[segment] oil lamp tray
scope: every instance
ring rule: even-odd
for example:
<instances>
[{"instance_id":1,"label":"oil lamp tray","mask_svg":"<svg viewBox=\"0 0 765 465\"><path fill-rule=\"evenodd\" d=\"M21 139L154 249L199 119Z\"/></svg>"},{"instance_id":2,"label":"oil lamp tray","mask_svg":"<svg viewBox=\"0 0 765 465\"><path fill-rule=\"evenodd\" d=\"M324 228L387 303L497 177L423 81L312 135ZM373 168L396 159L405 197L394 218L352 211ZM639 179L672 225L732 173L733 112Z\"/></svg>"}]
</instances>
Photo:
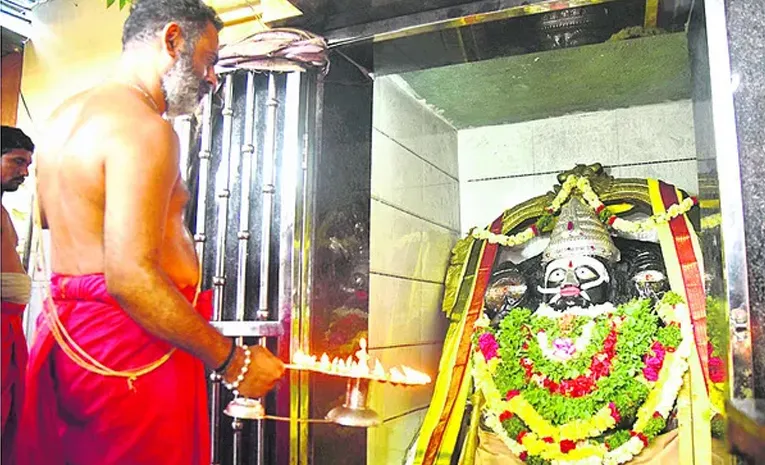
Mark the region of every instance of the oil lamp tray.
<instances>
[{"instance_id":1,"label":"oil lamp tray","mask_svg":"<svg viewBox=\"0 0 765 465\"><path fill-rule=\"evenodd\" d=\"M299 350L294 353L291 364L287 364L286 368L293 370L306 371L311 371L324 374L354 379L362 379L404 385L425 385L431 382L430 376L412 368L402 365L386 370L378 359L373 362L367 351L366 340L362 338L359 343L361 349L355 353L355 360L352 355L344 359L336 357L332 361L326 353L319 357L312 355L306 354Z\"/></svg>"},{"instance_id":2,"label":"oil lamp tray","mask_svg":"<svg viewBox=\"0 0 765 465\"><path fill-rule=\"evenodd\" d=\"M385 383L385 382L404 385L425 385L431 383L431 378L427 375L421 372L406 367L394 368L391 371L399 374L391 376L387 374L385 375L377 375L371 372L356 371L352 370L348 371L341 371L329 369L324 369L320 367L300 364L285 364L285 368L297 371L310 371L338 377L365 379Z\"/></svg>"}]
</instances>

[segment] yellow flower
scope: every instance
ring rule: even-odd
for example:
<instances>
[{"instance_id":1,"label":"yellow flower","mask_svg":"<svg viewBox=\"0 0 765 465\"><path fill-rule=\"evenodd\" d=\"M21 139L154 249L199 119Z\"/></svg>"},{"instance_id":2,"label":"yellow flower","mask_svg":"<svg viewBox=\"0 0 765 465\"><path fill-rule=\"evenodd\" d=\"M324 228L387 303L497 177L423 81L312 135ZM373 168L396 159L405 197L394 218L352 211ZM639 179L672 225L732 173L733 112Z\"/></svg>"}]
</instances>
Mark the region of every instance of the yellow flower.
<instances>
[{"instance_id":1,"label":"yellow flower","mask_svg":"<svg viewBox=\"0 0 765 465\"><path fill-rule=\"evenodd\" d=\"M724 391L725 383L710 383L709 394L710 398L710 402L713 412L717 413L724 414L725 410L725 398Z\"/></svg>"},{"instance_id":2,"label":"yellow flower","mask_svg":"<svg viewBox=\"0 0 765 465\"><path fill-rule=\"evenodd\" d=\"M606 450L601 446L595 446L588 444L578 444L576 448L570 451L566 454L559 453L559 459L568 460L579 460L595 456L600 457L604 457Z\"/></svg>"},{"instance_id":3,"label":"yellow flower","mask_svg":"<svg viewBox=\"0 0 765 465\"><path fill-rule=\"evenodd\" d=\"M499 365L500 359L496 357L492 359L487 363L487 366L489 373L493 374L497 371L496 370Z\"/></svg>"},{"instance_id":4,"label":"yellow flower","mask_svg":"<svg viewBox=\"0 0 765 465\"><path fill-rule=\"evenodd\" d=\"M527 450L529 454L534 455L538 455L546 449L547 443L538 439L537 435L533 433L529 433L524 436L522 440L522 444Z\"/></svg>"}]
</instances>

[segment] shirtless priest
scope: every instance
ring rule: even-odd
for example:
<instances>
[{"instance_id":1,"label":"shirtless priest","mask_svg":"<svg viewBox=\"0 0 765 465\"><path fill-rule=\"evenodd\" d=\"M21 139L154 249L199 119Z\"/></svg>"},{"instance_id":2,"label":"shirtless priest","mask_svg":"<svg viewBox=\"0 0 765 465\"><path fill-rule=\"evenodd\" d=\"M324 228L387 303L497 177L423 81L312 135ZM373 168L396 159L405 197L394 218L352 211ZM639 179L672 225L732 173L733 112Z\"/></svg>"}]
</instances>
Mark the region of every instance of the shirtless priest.
<instances>
[{"instance_id":1,"label":"shirtless priest","mask_svg":"<svg viewBox=\"0 0 765 465\"><path fill-rule=\"evenodd\" d=\"M43 218L52 235L52 303L42 315L30 354L28 382L19 455L29 464L117 465L130 464L202 465L210 463L206 389L203 364L219 373L245 397L259 397L271 389L284 372L283 363L262 347L240 348L209 325L205 309L193 305L199 272L193 243L181 216L189 195L180 179L179 144L171 125L161 117L192 113L217 82L213 67L217 59L218 33L222 25L215 12L199 0L136 0L123 27L123 51L112 80L73 97L55 111L45 129L45 143L39 147L38 183Z\"/></svg>"},{"instance_id":2,"label":"shirtless priest","mask_svg":"<svg viewBox=\"0 0 765 465\"><path fill-rule=\"evenodd\" d=\"M2 371L0 378L2 385L2 425L0 430L2 438L2 464L15 464L15 443L23 402L25 372L27 357L27 347L22 325L22 315L30 298L31 288L31 278L25 271L17 251L18 237L7 210L2 206L1 211L2 215L0 227L2 272L0 278L2 313L2 334L0 338L2 345ZM32 161L34 145L30 138L17 128L2 125L2 133L0 137L2 148L0 163L0 174L2 178L0 195L17 190L28 175L28 168Z\"/></svg>"}]
</instances>

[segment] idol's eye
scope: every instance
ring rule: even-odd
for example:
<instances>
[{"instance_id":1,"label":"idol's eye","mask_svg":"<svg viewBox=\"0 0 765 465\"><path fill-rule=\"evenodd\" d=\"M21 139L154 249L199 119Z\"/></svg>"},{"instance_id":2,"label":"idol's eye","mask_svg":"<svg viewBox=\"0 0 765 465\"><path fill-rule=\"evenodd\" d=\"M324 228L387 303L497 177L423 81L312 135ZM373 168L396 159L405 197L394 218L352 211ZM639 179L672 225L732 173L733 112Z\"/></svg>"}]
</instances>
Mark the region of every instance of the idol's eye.
<instances>
[{"instance_id":1,"label":"idol's eye","mask_svg":"<svg viewBox=\"0 0 765 465\"><path fill-rule=\"evenodd\" d=\"M548 278L548 281L553 283L557 283L561 282L565 279L566 273L567 272L563 269L555 269L555 270L551 272Z\"/></svg>"},{"instance_id":2,"label":"idol's eye","mask_svg":"<svg viewBox=\"0 0 765 465\"><path fill-rule=\"evenodd\" d=\"M598 277L592 269L588 267L583 266L576 269L576 275L578 279L583 280L592 280Z\"/></svg>"}]
</instances>

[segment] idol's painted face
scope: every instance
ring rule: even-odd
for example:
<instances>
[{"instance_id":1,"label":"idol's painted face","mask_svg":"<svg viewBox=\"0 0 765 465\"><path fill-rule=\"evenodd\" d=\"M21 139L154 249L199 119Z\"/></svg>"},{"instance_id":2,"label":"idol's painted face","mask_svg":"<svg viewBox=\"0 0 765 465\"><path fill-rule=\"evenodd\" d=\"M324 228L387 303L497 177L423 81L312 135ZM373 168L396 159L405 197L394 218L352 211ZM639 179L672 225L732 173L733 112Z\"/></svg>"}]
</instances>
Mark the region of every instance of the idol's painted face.
<instances>
[{"instance_id":1,"label":"idol's painted face","mask_svg":"<svg viewBox=\"0 0 765 465\"><path fill-rule=\"evenodd\" d=\"M543 294L545 302L557 310L562 311L571 307L587 307L591 305L603 303L607 301L609 293L610 276L608 270L604 264L596 258L584 256L579 257L563 258L552 261L546 266L544 284L537 289Z\"/></svg>"}]
</instances>

